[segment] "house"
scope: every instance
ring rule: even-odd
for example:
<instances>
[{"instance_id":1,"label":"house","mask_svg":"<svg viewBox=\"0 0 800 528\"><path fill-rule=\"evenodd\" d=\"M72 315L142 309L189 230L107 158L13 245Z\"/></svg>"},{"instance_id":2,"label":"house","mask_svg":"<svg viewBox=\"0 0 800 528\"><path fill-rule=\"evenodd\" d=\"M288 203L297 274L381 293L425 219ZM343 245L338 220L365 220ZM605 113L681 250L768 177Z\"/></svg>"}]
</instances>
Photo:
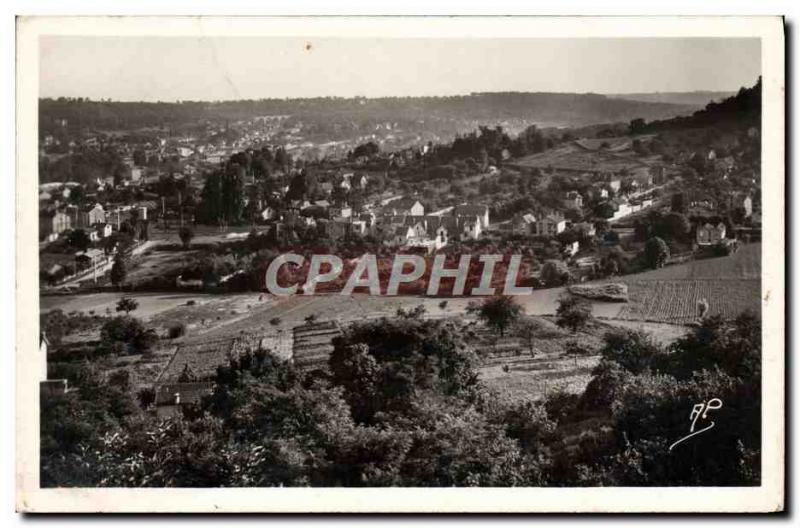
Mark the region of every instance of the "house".
<instances>
[{"instance_id":1,"label":"house","mask_svg":"<svg viewBox=\"0 0 800 528\"><path fill-rule=\"evenodd\" d=\"M457 206L453 209L453 215L457 217L478 217L480 221L482 230L488 228L490 219L489 218L489 210L488 206L482 205L471 205L465 204Z\"/></svg>"},{"instance_id":2,"label":"house","mask_svg":"<svg viewBox=\"0 0 800 528\"><path fill-rule=\"evenodd\" d=\"M586 236L591 237L596 235L596 228L594 224L590 222L580 222L572 224L572 228L575 230L582 233Z\"/></svg>"},{"instance_id":3,"label":"house","mask_svg":"<svg viewBox=\"0 0 800 528\"><path fill-rule=\"evenodd\" d=\"M566 193L566 196L563 202L565 207L569 208L580 209L583 207L583 198L579 192L573 190Z\"/></svg>"},{"instance_id":4,"label":"house","mask_svg":"<svg viewBox=\"0 0 800 528\"><path fill-rule=\"evenodd\" d=\"M623 200L612 200L614 201L609 202L615 210L612 216L609 220L613 221L622 218L631 214L635 212L631 204Z\"/></svg>"},{"instance_id":5,"label":"house","mask_svg":"<svg viewBox=\"0 0 800 528\"><path fill-rule=\"evenodd\" d=\"M532 213L528 213L521 215L516 215L511 221L511 231L515 234L523 234L528 235L536 233L536 218Z\"/></svg>"},{"instance_id":6,"label":"house","mask_svg":"<svg viewBox=\"0 0 800 528\"><path fill-rule=\"evenodd\" d=\"M85 251L77 252L75 254L75 258L76 270L86 270L91 269L93 272L93 278L96 283L97 279L97 271L98 265L100 265L107 261L107 258L103 250L91 248Z\"/></svg>"},{"instance_id":7,"label":"house","mask_svg":"<svg viewBox=\"0 0 800 528\"><path fill-rule=\"evenodd\" d=\"M618 193L621 187L621 181L618 179L611 179L608 183L609 188L615 193Z\"/></svg>"},{"instance_id":8,"label":"house","mask_svg":"<svg viewBox=\"0 0 800 528\"><path fill-rule=\"evenodd\" d=\"M554 236L562 232L566 229L566 221L564 217L558 214L548 214L536 223L536 236Z\"/></svg>"},{"instance_id":9,"label":"house","mask_svg":"<svg viewBox=\"0 0 800 528\"><path fill-rule=\"evenodd\" d=\"M565 255L571 257L578 253L581 244L577 241L573 241L572 243L565 243L563 249Z\"/></svg>"},{"instance_id":10,"label":"house","mask_svg":"<svg viewBox=\"0 0 800 528\"><path fill-rule=\"evenodd\" d=\"M724 223L720 222L716 225L712 225L711 223L706 223L702 226L698 226L696 232L696 243L701 246L712 245L720 243L726 238L726 227Z\"/></svg>"},{"instance_id":11,"label":"house","mask_svg":"<svg viewBox=\"0 0 800 528\"><path fill-rule=\"evenodd\" d=\"M78 217L78 227L87 227L106 222L106 214L101 204L97 203L93 206L90 206L79 212Z\"/></svg>"},{"instance_id":12,"label":"house","mask_svg":"<svg viewBox=\"0 0 800 528\"><path fill-rule=\"evenodd\" d=\"M40 215L39 223L40 235L42 239L46 238L51 241L56 239L60 234L72 228L71 218L62 210L51 210Z\"/></svg>"},{"instance_id":13,"label":"house","mask_svg":"<svg viewBox=\"0 0 800 528\"><path fill-rule=\"evenodd\" d=\"M416 199L408 197L403 197L398 199L393 200L386 204L385 211L393 215L401 215L424 216L424 206Z\"/></svg>"},{"instance_id":14,"label":"house","mask_svg":"<svg viewBox=\"0 0 800 528\"><path fill-rule=\"evenodd\" d=\"M394 226L390 232L388 240L386 241L389 245L404 246L415 237L415 231L411 226L400 225Z\"/></svg>"},{"instance_id":15,"label":"house","mask_svg":"<svg viewBox=\"0 0 800 528\"><path fill-rule=\"evenodd\" d=\"M340 217L343 218L350 218L352 215L352 208L346 205L334 207L329 208L329 212L332 218Z\"/></svg>"},{"instance_id":16,"label":"house","mask_svg":"<svg viewBox=\"0 0 800 528\"><path fill-rule=\"evenodd\" d=\"M129 172L129 178L131 182L137 183L141 181L142 177L142 169L137 167L132 167Z\"/></svg>"},{"instance_id":17,"label":"house","mask_svg":"<svg viewBox=\"0 0 800 528\"><path fill-rule=\"evenodd\" d=\"M101 238L105 238L110 237L113 233L113 228L111 224L107 223L99 224L97 229Z\"/></svg>"},{"instance_id":18,"label":"house","mask_svg":"<svg viewBox=\"0 0 800 528\"><path fill-rule=\"evenodd\" d=\"M209 381L187 381L185 382L177 382L163 383L154 387L155 397L155 412L158 417L164 418L177 415L183 407L191 406L199 404L204 396L209 395L213 391L214 383Z\"/></svg>"},{"instance_id":19,"label":"house","mask_svg":"<svg viewBox=\"0 0 800 528\"><path fill-rule=\"evenodd\" d=\"M96 229L92 228L87 231L88 237L89 235L89 240L94 243L99 241L101 237L99 231Z\"/></svg>"},{"instance_id":20,"label":"house","mask_svg":"<svg viewBox=\"0 0 800 528\"><path fill-rule=\"evenodd\" d=\"M472 217L458 217L460 222L462 225L462 235L464 239L470 239L477 240L481 235L483 228L483 222L481 216L476 216Z\"/></svg>"}]
</instances>

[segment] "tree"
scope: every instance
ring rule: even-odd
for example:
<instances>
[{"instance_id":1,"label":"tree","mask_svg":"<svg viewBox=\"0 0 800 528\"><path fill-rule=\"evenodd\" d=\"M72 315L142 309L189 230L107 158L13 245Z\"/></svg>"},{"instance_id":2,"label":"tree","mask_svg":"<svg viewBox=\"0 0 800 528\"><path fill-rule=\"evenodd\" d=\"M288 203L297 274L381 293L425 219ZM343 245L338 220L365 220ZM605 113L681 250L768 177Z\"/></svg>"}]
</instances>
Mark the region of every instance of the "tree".
<instances>
[{"instance_id":1,"label":"tree","mask_svg":"<svg viewBox=\"0 0 800 528\"><path fill-rule=\"evenodd\" d=\"M107 354L112 353L147 353L159 338L153 329L146 329L140 320L127 315L114 317L107 320L101 328L100 337L100 349Z\"/></svg>"},{"instance_id":2,"label":"tree","mask_svg":"<svg viewBox=\"0 0 800 528\"><path fill-rule=\"evenodd\" d=\"M85 251L90 247L91 243L89 235L82 229L75 229L69 233L67 239L67 243L72 247L80 251Z\"/></svg>"},{"instance_id":3,"label":"tree","mask_svg":"<svg viewBox=\"0 0 800 528\"><path fill-rule=\"evenodd\" d=\"M380 149L378 145L374 142L367 142L359 145L353 150L351 155L351 159L355 159L361 157L371 157L379 153Z\"/></svg>"},{"instance_id":4,"label":"tree","mask_svg":"<svg viewBox=\"0 0 800 528\"><path fill-rule=\"evenodd\" d=\"M585 300L575 296L562 296L559 301L556 313L557 318L556 322L559 327L567 328L574 332L584 327L591 318L592 309L589 303Z\"/></svg>"},{"instance_id":5,"label":"tree","mask_svg":"<svg viewBox=\"0 0 800 528\"><path fill-rule=\"evenodd\" d=\"M569 272L565 263L559 260L549 260L544 263L541 271L540 278L544 285L548 287L560 286L569 281Z\"/></svg>"},{"instance_id":6,"label":"tree","mask_svg":"<svg viewBox=\"0 0 800 528\"><path fill-rule=\"evenodd\" d=\"M691 229L691 224L685 215L675 212L670 212L661 219L661 230L664 236L677 241L685 240Z\"/></svg>"},{"instance_id":7,"label":"tree","mask_svg":"<svg viewBox=\"0 0 800 528\"><path fill-rule=\"evenodd\" d=\"M155 403L156 396L154 387L143 387L137 392L136 397L140 405L143 410L147 410L151 405Z\"/></svg>"},{"instance_id":8,"label":"tree","mask_svg":"<svg viewBox=\"0 0 800 528\"><path fill-rule=\"evenodd\" d=\"M644 249L644 257L647 264L651 268L656 269L664 266L670 254L668 246L664 240L658 237L653 237L646 242Z\"/></svg>"},{"instance_id":9,"label":"tree","mask_svg":"<svg viewBox=\"0 0 800 528\"><path fill-rule=\"evenodd\" d=\"M479 305L471 305L468 309L469 312L477 313L477 316L488 326L498 332L503 336L506 330L516 322L522 313L522 308L513 297L502 295L497 295L486 299Z\"/></svg>"},{"instance_id":10,"label":"tree","mask_svg":"<svg viewBox=\"0 0 800 528\"><path fill-rule=\"evenodd\" d=\"M138 303L135 299L128 297L122 297L118 302L116 306L116 312L124 311L127 315L138 308Z\"/></svg>"},{"instance_id":11,"label":"tree","mask_svg":"<svg viewBox=\"0 0 800 528\"><path fill-rule=\"evenodd\" d=\"M672 212L680 213L682 214L686 212L685 194L678 192L680 193L674 193L671 197L671 205L670 207Z\"/></svg>"},{"instance_id":12,"label":"tree","mask_svg":"<svg viewBox=\"0 0 800 528\"><path fill-rule=\"evenodd\" d=\"M603 219L607 219L613 217L616 210L612 204L608 202L603 202L594 207L594 214L599 217Z\"/></svg>"},{"instance_id":13,"label":"tree","mask_svg":"<svg viewBox=\"0 0 800 528\"><path fill-rule=\"evenodd\" d=\"M121 286L124 282L126 278L127 274L126 265L123 257L118 254L115 258L111 269L110 276L111 281L114 286Z\"/></svg>"},{"instance_id":14,"label":"tree","mask_svg":"<svg viewBox=\"0 0 800 528\"><path fill-rule=\"evenodd\" d=\"M188 249L192 240L194 236L193 230L188 226L182 226L179 231L179 236L182 243L184 247L184 249Z\"/></svg>"},{"instance_id":15,"label":"tree","mask_svg":"<svg viewBox=\"0 0 800 528\"><path fill-rule=\"evenodd\" d=\"M534 344L536 340L540 327L535 321L535 320L529 317L522 317L515 323L515 330L518 336L521 337L528 347L530 356L535 357L535 349Z\"/></svg>"},{"instance_id":16,"label":"tree","mask_svg":"<svg viewBox=\"0 0 800 528\"><path fill-rule=\"evenodd\" d=\"M629 128L628 132L632 135L639 134L646 130L646 123L644 119L640 118L636 118L631 120L629 124Z\"/></svg>"}]
</instances>

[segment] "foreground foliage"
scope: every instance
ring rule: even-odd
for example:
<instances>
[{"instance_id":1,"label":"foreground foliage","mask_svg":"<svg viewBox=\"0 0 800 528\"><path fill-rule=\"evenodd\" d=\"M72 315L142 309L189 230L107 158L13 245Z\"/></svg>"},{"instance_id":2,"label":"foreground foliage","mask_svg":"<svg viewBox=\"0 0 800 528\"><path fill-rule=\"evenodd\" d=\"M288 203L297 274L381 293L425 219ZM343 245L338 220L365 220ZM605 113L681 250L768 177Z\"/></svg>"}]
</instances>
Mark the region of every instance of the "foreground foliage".
<instances>
[{"instance_id":1,"label":"foreground foliage","mask_svg":"<svg viewBox=\"0 0 800 528\"><path fill-rule=\"evenodd\" d=\"M760 477L760 333L757 319L745 313L733 322L711 317L666 348L639 332L615 331L605 337L601 361L582 396L553 393L544 401L514 401L501 398L481 385L475 372L477 357L454 322L427 320L412 315L356 324L335 341L328 369L303 373L261 351L248 352L216 372L214 392L197 406L185 407L182 415L164 420L138 409L128 387L116 380L107 380L90 368L76 369L69 381L76 390L59 397L42 397L42 486L529 486L758 485ZM717 426L669 451L669 446L688 433L691 407L715 397L725 403L712 417Z\"/></svg>"}]
</instances>

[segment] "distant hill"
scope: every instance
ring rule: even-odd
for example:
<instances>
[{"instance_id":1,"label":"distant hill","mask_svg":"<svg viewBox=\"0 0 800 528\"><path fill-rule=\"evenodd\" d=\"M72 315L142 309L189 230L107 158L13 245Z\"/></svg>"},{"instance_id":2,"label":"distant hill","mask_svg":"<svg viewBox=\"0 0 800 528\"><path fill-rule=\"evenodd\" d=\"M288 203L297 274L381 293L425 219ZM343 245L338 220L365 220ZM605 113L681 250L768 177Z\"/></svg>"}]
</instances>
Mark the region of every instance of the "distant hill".
<instances>
[{"instance_id":1,"label":"distant hill","mask_svg":"<svg viewBox=\"0 0 800 528\"><path fill-rule=\"evenodd\" d=\"M412 124L424 128L434 123L491 123L506 119L521 120L558 126L580 126L598 123L625 122L638 117L648 120L665 119L699 110L703 105L640 101L609 97L597 94L534 93L498 92L442 97L269 99L236 101L163 103L94 101L83 99L39 99L39 124L43 133L61 126L62 120L66 120L70 128L90 128L108 130L130 130L143 127L164 126L178 126L205 120L218 121L247 119L265 115L289 115L311 123L341 123L345 126L364 129L375 123L392 121L404 125Z\"/></svg>"},{"instance_id":2,"label":"distant hill","mask_svg":"<svg viewBox=\"0 0 800 528\"><path fill-rule=\"evenodd\" d=\"M608 94L608 97L633 101L663 103L686 105L696 105L703 106L713 101L717 102L734 95L737 92L707 91L693 91L691 92L666 92L644 93Z\"/></svg>"},{"instance_id":3,"label":"distant hill","mask_svg":"<svg viewBox=\"0 0 800 528\"><path fill-rule=\"evenodd\" d=\"M755 85L748 88L742 87L736 94L717 102L710 102L703 109L699 110L688 116L679 116L664 120L657 120L647 123L641 131L651 132L668 129L693 128L716 126L743 128L752 126L760 129L761 117L761 104L762 82L760 76Z\"/></svg>"}]
</instances>

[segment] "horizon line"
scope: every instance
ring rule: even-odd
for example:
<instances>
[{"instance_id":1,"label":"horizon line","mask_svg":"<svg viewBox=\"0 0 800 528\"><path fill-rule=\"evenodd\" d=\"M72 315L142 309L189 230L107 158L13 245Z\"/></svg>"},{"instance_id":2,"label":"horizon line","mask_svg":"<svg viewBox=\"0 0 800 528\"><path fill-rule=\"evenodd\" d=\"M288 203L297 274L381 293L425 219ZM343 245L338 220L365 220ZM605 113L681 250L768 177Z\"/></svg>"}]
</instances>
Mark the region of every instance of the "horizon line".
<instances>
[{"instance_id":1,"label":"horizon line","mask_svg":"<svg viewBox=\"0 0 800 528\"><path fill-rule=\"evenodd\" d=\"M266 101L296 101L322 99L363 100L441 98L464 97L497 94L555 95L598 95L610 98L618 98L622 96L643 95L694 94L706 93L715 94L735 94L740 89L749 86L741 86L734 89L722 90L698 89L683 91L647 91L625 92L597 92L593 91L581 92L527 91L512 90L498 91L480 91L464 93L430 95L385 95L377 96L355 95L348 96L340 95L320 95L305 97L271 97L228 99L179 99L171 100L149 99L121 99L103 98L95 99L87 96L55 95L39 96L38 101L64 99L71 100L84 99L84 102L121 103L173 104L184 103L220 103ZM681 103L650 101L645 101L650 103L679 105L688 103Z\"/></svg>"}]
</instances>

